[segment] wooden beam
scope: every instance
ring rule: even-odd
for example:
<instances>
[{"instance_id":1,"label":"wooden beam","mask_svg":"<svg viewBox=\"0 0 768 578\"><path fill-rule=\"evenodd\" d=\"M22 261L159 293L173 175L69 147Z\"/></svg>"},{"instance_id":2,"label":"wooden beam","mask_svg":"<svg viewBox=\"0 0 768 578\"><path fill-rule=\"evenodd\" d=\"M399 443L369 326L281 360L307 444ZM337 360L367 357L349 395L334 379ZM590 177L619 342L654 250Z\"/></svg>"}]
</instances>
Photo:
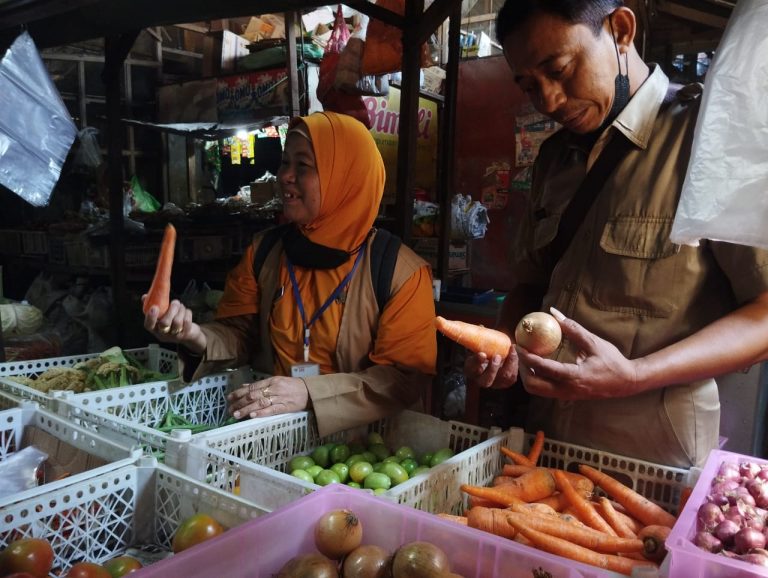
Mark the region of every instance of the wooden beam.
<instances>
[{"instance_id":1,"label":"wooden beam","mask_svg":"<svg viewBox=\"0 0 768 578\"><path fill-rule=\"evenodd\" d=\"M300 115L300 90L298 71L298 61L296 40L295 27L297 19L295 12L286 12L284 15L287 44L287 70L288 74L287 76L290 104L290 116L292 117Z\"/></svg>"},{"instance_id":2,"label":"wooden beam","mask_svg":"<svg viewBox=\"0 0 768 578\"><path fill-rule=\"evenodd\" d=\"M452 9L456 0L435 0L429 8L424 13L418 24L418 39L420 45L427 41L437 28L445 21Z\"/></svg>"},{"instance_id":3,"label":"wooden beam","mask_svg":"<svg viewBox=\"0 0 768 578\"><path fill-rule=\"evenodd\" d=\"M405 17L392 11L367 1L350 0L344 4L372 18L375 18L385 23L402 30L405 26Z\"/></svg>"},{"instance_id":4,"label":"wooden beam","mask_svg":"<svg viewBox=\"0 0 768 578\"><path fill-rule=\"evenodd\" d=\"M704 11L678 3L663 1L658 1L657 6L659 11L687 20L721 29L725 28L728 21L728 17Z\"/></svg>"}]
</instances>

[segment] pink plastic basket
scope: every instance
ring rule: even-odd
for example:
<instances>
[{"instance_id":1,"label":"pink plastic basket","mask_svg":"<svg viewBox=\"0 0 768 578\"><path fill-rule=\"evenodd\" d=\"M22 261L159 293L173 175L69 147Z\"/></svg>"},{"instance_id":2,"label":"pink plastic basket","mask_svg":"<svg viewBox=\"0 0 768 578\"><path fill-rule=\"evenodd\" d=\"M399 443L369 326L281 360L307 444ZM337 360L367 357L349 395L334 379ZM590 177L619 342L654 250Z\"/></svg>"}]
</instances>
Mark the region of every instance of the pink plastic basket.
<instances>
[{"instance_id":1,"label":"pink plastic basket","mask_svg":"<svg viewBox=\"0 0 768 578\"><path fill-rule=\"evenodd\" d=\"M713 450L709 456L693 491L666 542L668 552L670 578L749 578L763 576L768 576L768 569L752 564L728 558L720 554L713 554L697 547L692 541L696 533L696 520L699 507L704 503L706 496L710 491L712 480L723 462L728 461L737 463L750 462L768 464L766 460L720 450Z\"/></svg>"},{"instance_id":2,"label":"pink plastic basket","mask_svg":"<svg viewBox=\"0 0 768 578\"><path fill-rule=\"evenodd\" d=\"M412 508L400 505L359 490L335 484L323 488L267 515L245 523L191 549L151 565L133 574L137 578L166 578L170 576L189 578L210 578L214 576L226 576L230 578L272 578L290 558L302 553L315 552L313 533L315 523L322 514L333 509L348 508L357 514L363 526L363 544L377 544L391 552L404 543L419 540L428 541L440 547L448 554L453 571L467 578L530 578L534 576L549 576L556 578L619 577L617 574L563 559L438 517Z\"/></svg>"}]
</instances>

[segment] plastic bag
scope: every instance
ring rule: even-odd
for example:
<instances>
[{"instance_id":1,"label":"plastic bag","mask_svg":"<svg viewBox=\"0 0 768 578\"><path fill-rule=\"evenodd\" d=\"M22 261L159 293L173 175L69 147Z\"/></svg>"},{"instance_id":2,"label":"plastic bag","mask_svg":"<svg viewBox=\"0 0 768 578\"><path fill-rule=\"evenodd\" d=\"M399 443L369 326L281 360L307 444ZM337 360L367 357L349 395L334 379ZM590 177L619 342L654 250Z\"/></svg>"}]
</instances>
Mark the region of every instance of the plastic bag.
<instances>
[{"instance_id":1,"label":"plastic bag","mask_svg":"<svg viewBox=\"0 0 768 578\"><path fill-rule=\"evenodd\" d=\"M47 454L31 445L14 453L3 461L0 462L0 500L13 494L36 487L38 483L38 474L40 466L49 458Z\"/></svg>"},{"instance_id":2,"label":"plastic bag","mask_svg":"<svg viewBox=\"0 0 768 578\"><path fill-rule=\"evenodd\" d=\"M0 63L0 183L31 204L37 206L47 205L53 189L59 179L62 167L76 135L77 130L30 36L24 31L13 43Z\"/></svg>"},{"instance_id":3,"label":"plastic bag","mask_svg":"<svg viewBox=\"0 0 768 578\"><path fill-rule=\"evenodd\" d=\"M768 91L768 38L764 30L768 17L768 0L742 0L734 8L707 77L693 142L691 157L670 237L673 243L697 245L702 238L768 248L768 149L768 107L765 102Z\"/></svg>"},{"instance_id":4,"label":"plastic bag","mask_svg":"<svg viewBox=\"0 0 768 578\"><path fill-rule=\"evenodd\" d=\"M487 226L490 221L488 216L487 209L483 204L472 200L471 195L465 195L457 194L452 198L451 213L451 240L468 240L482 238L485 236Z\"/></svg>"},{"instance_id":5,"label":"plastic bag","mask_svg":"<svg viewBox=\"0 0 768 578\"><path fill-rule=\"evenodd\" d=\"M160 208L161 203L142 187L136 175L133 175L130 182L131 192L133 202L132 204L135 209L144 212L155 212Z\"/></svg>"},{"instance_id":6,"label":"plastic bag","mask_svg":"<svg viewBox=\"0 0 768 578\"><path fill-rule=\"evenodd\" d=\"M78 132L77 136L80 144L75 155L73 162L74 167L80 168L89 171L100 166L102 162L101 152L97 137L99 130L93 127L87 127Z\"/></svg>"},{"instance_id":7,"label":"plastic bag","mask_svg":"<svg viewBox=\"0 0 768 578\"><path fill-rule=\"evenodd\" d=\"M355 94L371 96L386 96L389 92L389 82L388 75L361 75L361 69L365 38L369 18L361 14L361 22L352 34L343 50L341 52L337 64L334 86L339 89L350 94Z\"/></svg>"}]
</instances>

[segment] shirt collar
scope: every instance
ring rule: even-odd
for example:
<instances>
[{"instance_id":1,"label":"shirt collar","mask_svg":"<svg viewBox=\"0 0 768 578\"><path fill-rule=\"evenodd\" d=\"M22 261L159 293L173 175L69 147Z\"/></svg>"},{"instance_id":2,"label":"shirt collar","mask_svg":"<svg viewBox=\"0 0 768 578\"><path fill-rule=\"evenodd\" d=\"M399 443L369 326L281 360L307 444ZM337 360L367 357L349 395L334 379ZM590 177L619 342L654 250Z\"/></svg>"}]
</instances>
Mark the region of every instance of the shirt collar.
<instances>
[{"instance_id":1,"label":"shirt collar","mask_svg":"<svg viewBox=\"0 0 768 578\"><path fill-rule=\"evenodd\" d=\"M669 80L658 65L650 63L651 72L648 77L638 89L629 102L616 118L611 125L626 136L632 142L642 149L647 148L658 112L664 100L669 84Z\"/></svg>"}]
</instances>

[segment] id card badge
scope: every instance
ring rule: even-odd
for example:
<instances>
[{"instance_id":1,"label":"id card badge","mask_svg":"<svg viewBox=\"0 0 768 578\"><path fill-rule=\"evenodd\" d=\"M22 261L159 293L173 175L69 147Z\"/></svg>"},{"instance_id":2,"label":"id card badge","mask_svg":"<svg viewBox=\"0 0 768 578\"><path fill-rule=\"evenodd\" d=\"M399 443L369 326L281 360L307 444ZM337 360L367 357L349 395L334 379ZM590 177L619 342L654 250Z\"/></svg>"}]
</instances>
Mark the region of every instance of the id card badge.
<instances>
[{"instance_id":1,"label":"id card badge","mask_svg":"<svg viewBox=\"0 0 768 578\"><path fill-rule=\"evenodd\" d=\"M319 364L315 363L308 362L304 362L291 365L291 376L293 377L302 378L307 377L316 376L320 375Z\"/></svg>"}]
</instances>

